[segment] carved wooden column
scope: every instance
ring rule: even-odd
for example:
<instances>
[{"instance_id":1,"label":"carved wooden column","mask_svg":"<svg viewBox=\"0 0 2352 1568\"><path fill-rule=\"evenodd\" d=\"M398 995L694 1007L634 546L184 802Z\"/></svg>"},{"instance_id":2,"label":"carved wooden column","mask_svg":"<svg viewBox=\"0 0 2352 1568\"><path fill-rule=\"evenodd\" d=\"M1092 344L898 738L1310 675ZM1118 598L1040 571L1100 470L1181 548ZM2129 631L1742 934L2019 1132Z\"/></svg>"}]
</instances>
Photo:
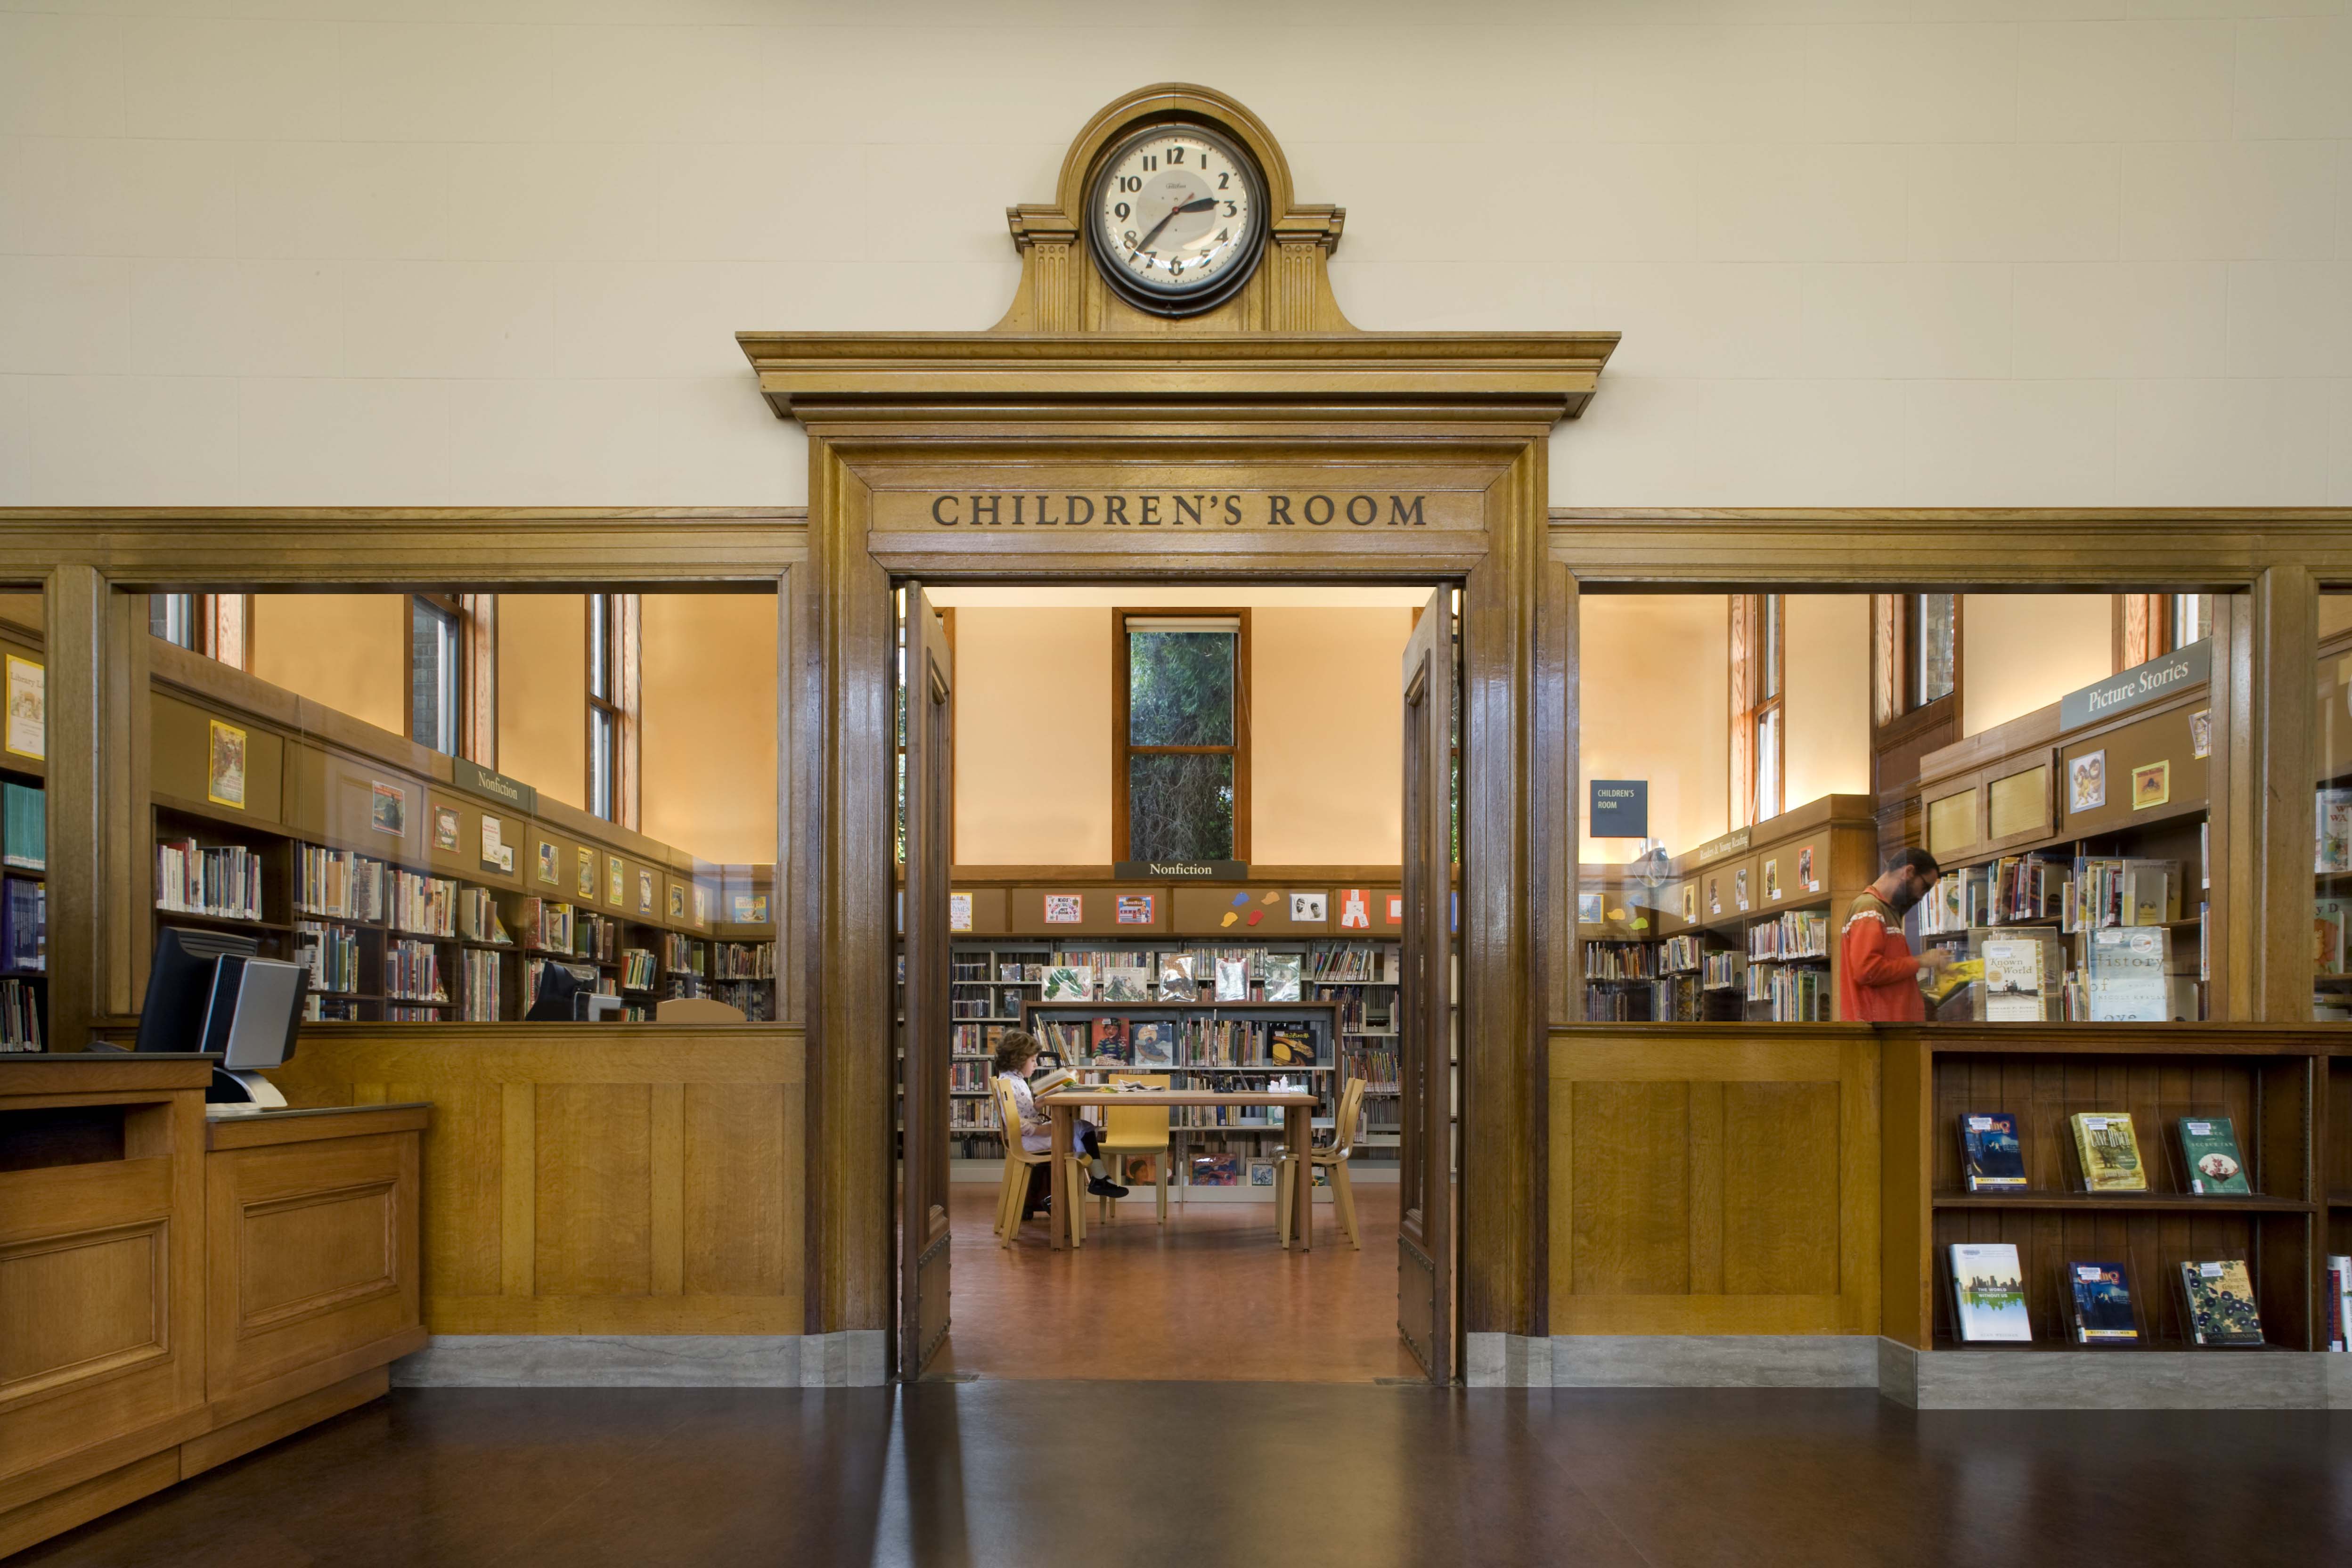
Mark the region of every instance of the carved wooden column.
<instances>
[{"instance_id":1,"label":"carved wooden column","mask_svg":"<svg viewBox=\"0 0 2352 1568\"><path fill-rule=\"evenodd\" d=\"M152 837L147 827L148 634L144 596L116 592L94 566L74 563L52 569L46 588L47 668L47 909L52 1049L80 1049L95 1021L131 1014L139 1005L147 969L148 907L152 901Z\"/></svg>"}]
</instances>

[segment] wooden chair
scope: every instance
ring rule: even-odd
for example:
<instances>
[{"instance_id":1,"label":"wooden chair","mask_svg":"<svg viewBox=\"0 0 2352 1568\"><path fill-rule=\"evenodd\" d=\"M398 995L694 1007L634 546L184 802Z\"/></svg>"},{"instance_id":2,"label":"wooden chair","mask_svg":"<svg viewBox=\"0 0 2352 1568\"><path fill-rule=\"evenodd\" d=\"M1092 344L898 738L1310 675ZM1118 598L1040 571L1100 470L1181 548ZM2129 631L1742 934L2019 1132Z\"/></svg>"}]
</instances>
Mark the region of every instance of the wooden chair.
<instances>
[{"instance_id":1,"label":"wooden chair","mask_svg":"<svg viewBox=\"0 0 2352 1568\"><path fill-rule=\"evenodd\" d=\"M1020 1120L1007 1083L1001 1076L992 1076L990 1080L1001 1134L1006 1150L995 1227L1002 1247L1009 1247L1019 1230L1032 1170L1051 1164L1051 1152L1032 1152L1022 1146ZM1074 1154L1070 1157L1071 1177L1070 1226L1072 1247L1084 1245L1084 1200L1086 1181L1084 1163Z\"/></svg>"},{"instance_id":2,"label":"wooden chair","mask_svg":"<svg viewBox=\"0 0 2352 1568\"><path fill-rule=\"evenodd\" d=\"M1313 1168L1328 1169L1338 1215L1354 1248L1360 1250L1361 1244L1352 1191L1349 1159L1357 1137L1364 1095L1364 1081L1351 1077L1342 1092L1329 1144L1310 1143L1304 1162L1286 1146L1277 1149L1276 1205L1278 1236L1282 1246L1289 1247L1296 1181L1310 1180Z\"/></svg>"},{"instance_id":3,"label":"wooden chair","mask_svg":"<svg viewBox=\"0 0 2352 1568\"><path fill-rule=\"evenodd\" d=\"M1162 1106L1108 1107L1099 1148L1108 1163L1120 1153L1150 1152L1153 1155L1158 1222L1164 1226L1167 1218L1171 1138L1169 1108ZM1132 1083L1149 1089L1167 1089L1171 1079L1166 1074L1115 1073L1107 1076L1111 1085ZM1108 1224L1115 1215L1116 1198L1100 1198L1102 1219Z\"/></svg>"},{"instance_id":4,"label":"wooden chair","mask_svg":"<svg viewBox=\"0 0 2352 1568\"><path fill-rule=\"evenodd\" d=\"M736 1006L712 998L668 998L656 1003L655 1021L667 1023L744 1023L747 1016Z\"/></svg>"}]
</instances>

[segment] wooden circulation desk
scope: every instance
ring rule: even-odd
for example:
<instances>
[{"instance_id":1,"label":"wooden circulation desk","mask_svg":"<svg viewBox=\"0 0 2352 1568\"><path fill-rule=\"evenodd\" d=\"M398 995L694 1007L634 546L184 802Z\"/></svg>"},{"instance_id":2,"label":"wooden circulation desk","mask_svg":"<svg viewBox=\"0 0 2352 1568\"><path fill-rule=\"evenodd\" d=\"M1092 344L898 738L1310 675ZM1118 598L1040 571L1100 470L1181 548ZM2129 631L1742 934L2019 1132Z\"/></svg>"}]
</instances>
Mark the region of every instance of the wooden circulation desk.
<instances>
[{"instance_id":1,"label":"wooden circulation desk","mask_svg":"<svg viewBox=\"0 0 2352 1568\"><path fill-rule=\"evenodd\" d=\"M263 1112L208 1121L203 1100L214 1058L99 1054L0 1056L0 1557L385 1393L390 1362L424 1346L418 1267L419 1144L431 1108L420 1104Z\"/></svg>"}]
</instances>

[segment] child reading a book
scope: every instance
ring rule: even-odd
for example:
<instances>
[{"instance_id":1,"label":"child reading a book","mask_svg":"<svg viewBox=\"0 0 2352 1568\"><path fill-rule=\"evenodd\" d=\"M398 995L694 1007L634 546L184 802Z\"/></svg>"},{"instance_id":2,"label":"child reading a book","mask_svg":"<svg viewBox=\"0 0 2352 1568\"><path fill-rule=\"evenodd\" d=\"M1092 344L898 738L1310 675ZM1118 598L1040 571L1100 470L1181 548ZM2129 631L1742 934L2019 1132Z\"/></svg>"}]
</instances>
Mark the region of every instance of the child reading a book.
<instances>
[{"instance_id":1,"label":"child reading a book","mask_svg":"<svg viewBox=\"0 0 2352 1568\"><path fill-rule=\"evenodd\" d=\"M1035 1038L1024 1030L1008 1030L994 1051L993 1067L998 1077L1006 1081L1019 1118L1023 1148L1032 1152L1045 1152L1051 1149L1051 1118L1037 1107L1029 1076L1041 1049ZM1087 1189L1090 1194L1117 1198L1126 1196L1129 1189L1110 1181L1099 1151L1100 1130L1096 1124L1079 1119L1074 1125L1075 1152L1087 1162L1092 1174ZM1037 1208L1051 1175L1047 1164L1034 1166L1023 1214L1025 1218Z\"/></svg>"}]
</instances>

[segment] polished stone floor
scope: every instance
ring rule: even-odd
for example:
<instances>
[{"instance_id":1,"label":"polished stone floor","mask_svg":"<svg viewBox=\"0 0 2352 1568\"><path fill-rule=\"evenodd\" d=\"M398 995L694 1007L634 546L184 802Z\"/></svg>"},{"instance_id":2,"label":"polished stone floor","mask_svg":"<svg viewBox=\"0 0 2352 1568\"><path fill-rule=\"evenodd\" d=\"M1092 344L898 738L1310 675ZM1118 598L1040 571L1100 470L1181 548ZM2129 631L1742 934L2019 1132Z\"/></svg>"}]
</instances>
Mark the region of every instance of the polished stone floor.
<instances>
[{"instance_id":1,"label":"polished stone floor","mask_svg":"<svg viewBox=\"0 0 2352 1568\"><path fill-rule=\"evenodd\" d=\"M379 1565L1035 1564L2311 1564L2352 1562L2352 1415L2295 1413L1914 1414L1863 1392L1436 1391L1404 1385L984 1381L890 1391L403 1391L25 1553L11 1568L375 1568Z\"/></svg>"}]
</instances>

